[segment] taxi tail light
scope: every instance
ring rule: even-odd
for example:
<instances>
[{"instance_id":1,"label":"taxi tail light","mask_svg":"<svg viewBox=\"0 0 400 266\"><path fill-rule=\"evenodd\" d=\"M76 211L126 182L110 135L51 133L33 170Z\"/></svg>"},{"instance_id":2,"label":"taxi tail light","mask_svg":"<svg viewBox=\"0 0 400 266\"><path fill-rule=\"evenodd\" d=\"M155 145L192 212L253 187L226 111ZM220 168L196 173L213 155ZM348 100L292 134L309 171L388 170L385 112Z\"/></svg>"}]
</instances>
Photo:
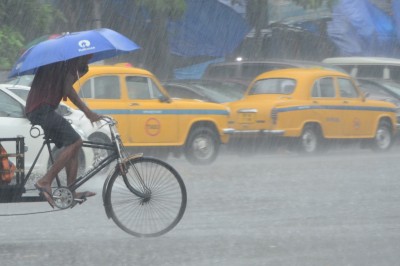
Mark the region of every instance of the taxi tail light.
<instances>
[{"instance_id":1,"label":"taxi tail light","mask_svg":"<svg viewBox=\"0 0 400 266\"><path fill-rule=\"evenodd\" d=\"M278 113L276 109L274 107L271 111L271 115L270 113L272 124L274 124L274 126L277 122L278 117Z\"/></svg>"}]
</instances>

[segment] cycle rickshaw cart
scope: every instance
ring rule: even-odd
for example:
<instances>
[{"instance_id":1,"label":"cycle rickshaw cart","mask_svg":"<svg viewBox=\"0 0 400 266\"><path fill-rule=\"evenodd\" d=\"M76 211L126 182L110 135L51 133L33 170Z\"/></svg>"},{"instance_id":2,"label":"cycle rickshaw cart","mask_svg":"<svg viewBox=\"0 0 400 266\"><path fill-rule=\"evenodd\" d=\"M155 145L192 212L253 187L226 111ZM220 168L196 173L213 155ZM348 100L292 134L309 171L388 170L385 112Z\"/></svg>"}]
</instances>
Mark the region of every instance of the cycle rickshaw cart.
<instances>
[{"instance_id":1,"label":"cycle rickshaw cart","mask_svg":"<svg viewBox=\"0 0 400 266\"><path fill-rule=\"evenodd\" d=\"M55 205L60 211L73 207L78 203L82 203L85 199L75 199L72 193L107 166L115 161L117 162L105 180L102 192L103 203L107 217L112 219L121 229L130 234L139 237L153 237L162 235L174 228L181 219L186 209L187 197L185 185L178 172L171 166L165 162L155 158L144 156L140 154L130 155L124 147L116 127L116 121L110 117L103 117L103 126L108 125L110 130L111 143L106 143L83 141L83 148L106 150L107 155L95 161L92 167L83 174L77 177L76 181L68 186L62 186L58 176L56 179L56 186L52 186L52 194ZM44 149L48 150L52 162L53 158L51 151L51 141L45 137L41 148L27 174L24 170L24 137L0 139L0 143L6 141L15 142L16 148L15 153L3 154L1 158L5 156L14 157L16 162L15 181L11 184L0 184L0 203L45 201L43 196L25 196L27 182L31 175L37 160Z\"/></svg>"}]
</instances>

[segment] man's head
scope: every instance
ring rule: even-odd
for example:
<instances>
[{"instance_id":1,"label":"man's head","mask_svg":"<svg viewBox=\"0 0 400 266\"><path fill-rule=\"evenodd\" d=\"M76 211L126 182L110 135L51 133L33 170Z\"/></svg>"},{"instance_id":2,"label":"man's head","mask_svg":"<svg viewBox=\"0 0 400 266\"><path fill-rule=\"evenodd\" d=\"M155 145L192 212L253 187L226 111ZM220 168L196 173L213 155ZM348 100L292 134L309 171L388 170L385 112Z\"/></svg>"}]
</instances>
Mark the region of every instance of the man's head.
<instances>
[{"instance_id":1,"label":"man's head","mask_svg":"<svg viewBox=\"0 0 400 266\"><path fill-rule=\"evenodd\" d=\"M78 71L79 75L82 76L87 73L88 69L88 64L89 60L94 56L91 54L87 54L89 55L86 55L74 58L67 61L67 65L69 69L70 69L74 72Z\"/></svg>"},{"instance_id":2,"label":"man's head","mask_svg":"<svg viewBox=\"0 0 400 266\"><path fill-rule=\"evenodd\" d=\"M87 54L89 55L86 55L78 57L77 56L78 64L85 64L87 65L89 61L93 56L93 54Z\"/></svg>"}]
</instances>

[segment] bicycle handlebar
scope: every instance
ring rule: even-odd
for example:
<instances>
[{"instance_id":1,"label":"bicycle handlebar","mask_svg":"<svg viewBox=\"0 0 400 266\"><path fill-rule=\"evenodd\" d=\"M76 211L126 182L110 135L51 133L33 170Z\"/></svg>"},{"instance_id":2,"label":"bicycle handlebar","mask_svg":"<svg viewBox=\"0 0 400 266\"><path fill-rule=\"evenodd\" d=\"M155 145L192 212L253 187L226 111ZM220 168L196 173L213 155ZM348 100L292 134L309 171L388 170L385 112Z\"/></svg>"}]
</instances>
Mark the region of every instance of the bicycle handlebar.
<instances>
[{"instance_id":1,"label":"bicycle handlebar","mask_svg":"<svg viewBox=\"0 0 400 266\"><path fill-rule=\"evenodd\" d=\"M115 123L115 120L110 116L106 115L102 115L100 119L101 120L105 121L107 123Z\"/></svg>"},{"instance_id":2,"label":"bicycle handlebar","mask_svg":"<svg viewBox=\"0 0 400 266\"><path fill-rule=\"evenodd\" d=\"M102 126L99 127L101 128L106 125L114 126L118 123L117 122L114 118L110 117L112 116L102 115L100 119L101 120L105 122Z\"/></svg>"}]
</instances>

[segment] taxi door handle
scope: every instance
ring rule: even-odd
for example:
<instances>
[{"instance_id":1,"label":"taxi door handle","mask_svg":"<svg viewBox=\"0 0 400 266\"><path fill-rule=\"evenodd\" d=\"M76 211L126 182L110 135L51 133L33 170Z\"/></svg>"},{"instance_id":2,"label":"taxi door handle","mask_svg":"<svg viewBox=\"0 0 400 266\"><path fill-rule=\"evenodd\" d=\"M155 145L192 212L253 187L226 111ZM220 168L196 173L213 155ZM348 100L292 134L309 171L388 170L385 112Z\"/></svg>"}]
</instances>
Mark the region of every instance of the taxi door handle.
<instances>
[{"instance_id":1,"label":"taxi door handle","mask_svg":"<svg viewBox=\"0 0 400 266\"><path fill-rule=\"evenodd\" d=\"M134 103L130 103L129 106L139 106L140 104L135 102Z\"/></svg>"},{"instance_id":2,"label":"taxi door handle","mask_svg":"<svg viewBox=\"0 0 400 266\"><path fill-rule=\"evenodd\" d=\"M343 103L347 104L350 103L346 100L344 100Z\"/></svg>"}]
</instances>

